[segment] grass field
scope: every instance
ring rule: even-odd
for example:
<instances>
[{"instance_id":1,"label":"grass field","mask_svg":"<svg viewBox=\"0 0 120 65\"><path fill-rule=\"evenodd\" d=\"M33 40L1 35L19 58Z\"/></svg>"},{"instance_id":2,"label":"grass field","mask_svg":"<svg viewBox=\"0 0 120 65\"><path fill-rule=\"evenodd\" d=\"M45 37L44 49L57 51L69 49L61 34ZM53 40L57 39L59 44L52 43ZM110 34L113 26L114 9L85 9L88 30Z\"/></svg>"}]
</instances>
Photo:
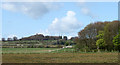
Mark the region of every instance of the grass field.
<instances>
[{"instance_id":1,"label":"grass field","mask_svg":"<svg viewBox=\"0 0 120 65\"><path fill-rule=\"evenodd\" d=\"M67 49L51 48L3 48L2 51L3 49L2 59L3 63L117 63L118 61L118 53L116 52L105 52L97 53L98 52L94 53L96 52L92 53L94 52L85 53L77 52L79 53L71 52L69 52L74 50L72 49ZM55 51L50 52L48 51L53 50Z\"/></svg>"},{"instance_id":2,"label":"grass field","mask_svg":"<svg viewBox=\"0 0 120 65\"><path fill-rule=\"evenodd\" d=\"M2 53L48 53L53 50L60 49L58 48L2 48Z\"/></svg>"},{"instance_id":3,"label":"grass field","mask_svg":"<svg viewBox=\"0 0 120 65\"><path fill-rule=\"evenodd\" d=\"M118 54L119 53L40 53L38 54L3 54L2 59L3 57L3 63L117 63L118 61L118 56L117 58Z\"/></svg>"}]
</instances>

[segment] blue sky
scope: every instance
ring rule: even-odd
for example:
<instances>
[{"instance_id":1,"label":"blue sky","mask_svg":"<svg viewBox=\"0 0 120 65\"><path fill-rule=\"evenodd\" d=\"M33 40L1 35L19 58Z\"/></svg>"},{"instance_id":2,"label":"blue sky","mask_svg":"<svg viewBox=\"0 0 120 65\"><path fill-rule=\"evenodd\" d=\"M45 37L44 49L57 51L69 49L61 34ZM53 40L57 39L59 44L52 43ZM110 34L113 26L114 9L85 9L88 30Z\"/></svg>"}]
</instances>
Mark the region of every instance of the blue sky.
<instances>
[{"instance_id":1,"label":"blue sky","mask_svg":"<svg viewBox=\"0 0 120 65\"><path fill-rule=\"evenodd\" d=\"M117 20L118 18L118 3L116 2L82 2L84 3L76 2L67 2L47 3L38 3L40 2L34 3L26 3L22 2L24 3L3 3L2 8L2 37L8 38L9 37L17 36L19 38L28 36L33 35L37 33L47 35L65 35L69 37L73 36L77 36L77 33L87 25L93 22L102 21L110 21Z\"/></svg>"}]
</instances>

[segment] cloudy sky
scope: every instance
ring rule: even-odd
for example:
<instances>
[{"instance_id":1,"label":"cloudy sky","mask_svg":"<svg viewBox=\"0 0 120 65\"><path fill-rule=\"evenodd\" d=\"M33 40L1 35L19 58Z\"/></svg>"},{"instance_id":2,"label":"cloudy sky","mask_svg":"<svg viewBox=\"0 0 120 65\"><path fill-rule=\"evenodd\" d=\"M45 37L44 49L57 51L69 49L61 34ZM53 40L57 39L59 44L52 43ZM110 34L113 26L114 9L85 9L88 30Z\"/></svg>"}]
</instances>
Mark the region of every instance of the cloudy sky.
<instances>
[{"instance_id":1,"label":"cloudy sky","mask_svg":"<svg viewBox=\"0 0 120 65\"><path fill-rule=\"evenodd\" d=\"M7 3L2 3L2 37L6 37L4 38L16 36L19 38L28 36L33 35L37 33L43 34L46 35L65 35L69 37L73 36L77 36L77 33L87 25L90 23L100 21L110 21L117 20L118 18L118 3L116 2L21 2L23 3L17 2L5 2Z\"/></svg>"}]
</instances>

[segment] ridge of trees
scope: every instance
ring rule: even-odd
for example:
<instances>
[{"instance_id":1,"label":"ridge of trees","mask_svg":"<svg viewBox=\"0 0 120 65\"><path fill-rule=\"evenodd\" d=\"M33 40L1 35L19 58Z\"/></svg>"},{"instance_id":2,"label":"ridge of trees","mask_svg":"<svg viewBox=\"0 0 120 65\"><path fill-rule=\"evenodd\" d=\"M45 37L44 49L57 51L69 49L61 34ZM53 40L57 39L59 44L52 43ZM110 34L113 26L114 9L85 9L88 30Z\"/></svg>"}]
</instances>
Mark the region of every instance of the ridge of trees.
<instances>
[{"instance_id":1,"label":"ridge of trees","mask_svg":"<svg viewBox=\"0 0 120 65\"><path fill-rule=\"evenodd\" d=\"M29 40L27 41L32 40L36 40L40 41L45 40L62 40L60 39L64 40L68 40L68 37L67 39L67 36L62 36L64 37L60 36L47 36L49 35L45 36L42 34L35 34L37 35L32 35L28 37L23 37L19 39L15 36L16 37L10 38L6 38L8 39L2 38L2 41L20 41ZM70 40L74 40L75 38L76 37L71 37L71 39L69 39Z\"/></svg>"},{"instance_id":2,"label":"ridge of trees","mask_svg":"<svg viewBox=\"0 0 120 65\"><path fill-rule=\"evenodd\" d=\"M78 39L77 37L75 42L78 44L76 44L77 50L83 49L84 47L85 51L87 49L91 50L94 49L99 49L100 48L102 50L106 50L110 51L115 50L119 50L117 49L119 48L115 49L115 45L116 43L118 48L119 39L120 39L118 34L119 34L118 28L119 29L120 29L119 25L120 27L120 22L116 20L115 21L111 21L99 22L91 23L87 25L84 29L79 32L78 33ZM118 40L118 41L116 41L116 37ZM114 39L114 43L113 41Z\"/></svg>"}]
</instances>

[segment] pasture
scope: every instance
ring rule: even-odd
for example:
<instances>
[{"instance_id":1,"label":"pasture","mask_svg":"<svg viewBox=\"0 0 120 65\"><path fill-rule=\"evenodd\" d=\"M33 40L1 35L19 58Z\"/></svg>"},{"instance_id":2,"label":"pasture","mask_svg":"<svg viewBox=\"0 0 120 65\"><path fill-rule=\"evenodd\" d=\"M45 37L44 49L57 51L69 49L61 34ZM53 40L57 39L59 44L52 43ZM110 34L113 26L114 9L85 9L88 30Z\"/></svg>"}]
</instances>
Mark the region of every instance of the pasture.
<instances>
[{"instance_id":1,"label":"pasture","mask_svg":"<svg viewBox=\"0 0 120 65\"><path fill-rule=\"evenodd\" d=\"M2 55L2 59L3 63L117 63L118 61L118 56L117 58L118 54L119 53L40 53L38 54L4 54Z\"/></svg>"},{"instance_id":2,"label":"pasture","mask_svg":"<svg viewBox=\"0 0 120 65\"><path fill-rule=\"evenodd\" d=\"M116 52L102 52L98 53L96 52L92 53L94 52L85 53L77 52L78 53L74 52L70 52L71 51L74 49L65 49L66 51L63 51L64 49L54 48L3 48L2 51L3 49L2 59L3 63L117 63L118 61L118 53ZM48 51L51 50L55 50L51 52ZM56 49L58 49L58 52L56 52ZM68 51L69 51L69 52L65 52Z\"/></svg>"},{"instance_id":3,"label":"pasture","mask_svg":"<svg viewBox=\"0 0 120 65\"><path fill-rule=\"evenodd\" d=\"M2 48L2 52L3 54L6 53L48 53L53 50L60 49L58 48Z\"/></svg>"}]
</instances>

